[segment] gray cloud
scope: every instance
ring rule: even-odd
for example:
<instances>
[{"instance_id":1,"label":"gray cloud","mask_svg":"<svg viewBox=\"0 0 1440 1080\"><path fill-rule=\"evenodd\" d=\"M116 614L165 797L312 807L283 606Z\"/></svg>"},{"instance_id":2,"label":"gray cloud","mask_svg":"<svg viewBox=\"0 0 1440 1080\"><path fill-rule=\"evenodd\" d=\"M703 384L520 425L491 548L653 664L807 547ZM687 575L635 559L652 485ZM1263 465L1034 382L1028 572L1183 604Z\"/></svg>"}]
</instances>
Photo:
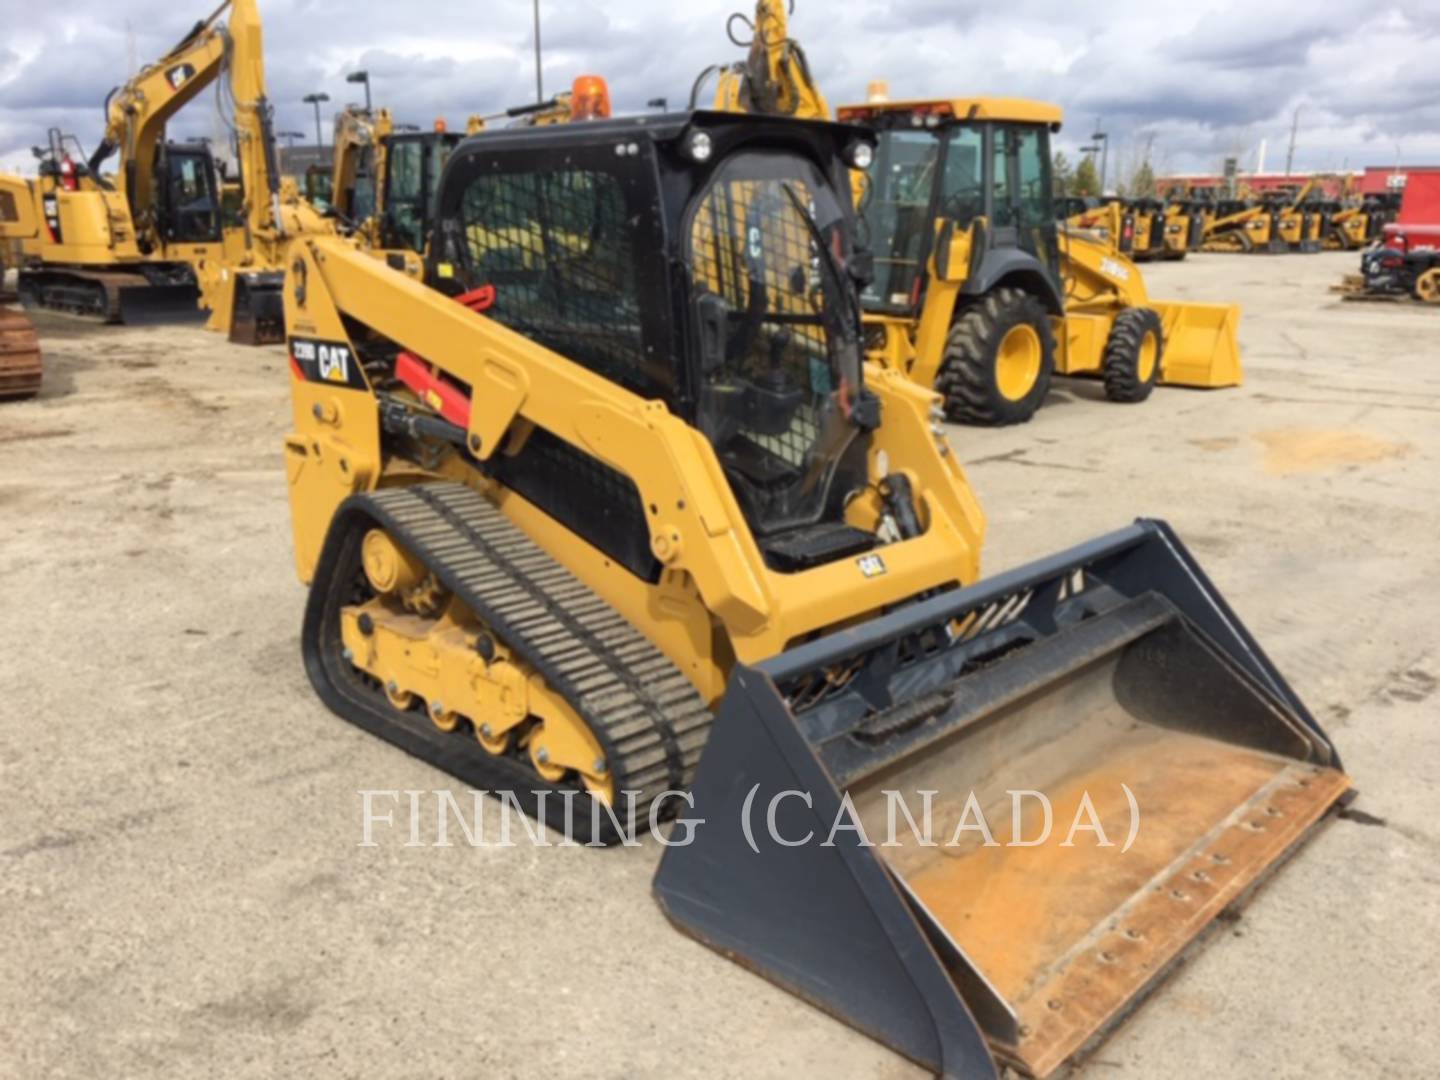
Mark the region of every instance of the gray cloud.
<instances>
[{"instance_id":1,"label":"gray cloud","mask_svg":"<svg viewBox=\"0 0 1440 1080\"><path fill-rule=\"evenodd\" d=\"M1030 95L1060 103L1070 117L1060 142L1074 151L1100 115L1118 148L1153 141L1157 155L1180 169L1214 168L1223 155L1254 152L1262 138L1280 146L1296 105L1303 109L1297 168L1329 168L1367 158L1392 161L1397 136L1410 157L1440 160L1439 11L1432 0L1341 0L1297 11L1289 0L1192 0L1183 9L1162 10L1147 0L1109 0L1103 8L1064 0L1013 0L999 7L950 0L799 0L791 25L832 105L860 99L870 79L887 78L894 96ZM390 106L399 120L426 125L439 114L458 125L471 112L494 112L534 96L529 0L504 0L481 6L465 0L260 0L265 21L267 82L280 130L313 132L313 112L299 100L309 91L325 90L335 106L360 97L343 75L363 66L372 76L377 103ZM0 164L28 170L28 148L56 124L94 145L106 92L127 73L132 57L143 63L162 55L213 2L197 0L193 12L172 0L67 0L66 4L27 6L25 20L6 20L6 41L0 48ZM580 72L605 75L618 110L638 111L655 95L682 105L700 68L743 55L724 37L725 17L738 7L749 15L751 0L625 0L602 7L580 0L542 0L546 89L559 90ZM175 137L216 136L223 130L208 93L192 103L172 127Z\"/></svg>"}]
</instances>

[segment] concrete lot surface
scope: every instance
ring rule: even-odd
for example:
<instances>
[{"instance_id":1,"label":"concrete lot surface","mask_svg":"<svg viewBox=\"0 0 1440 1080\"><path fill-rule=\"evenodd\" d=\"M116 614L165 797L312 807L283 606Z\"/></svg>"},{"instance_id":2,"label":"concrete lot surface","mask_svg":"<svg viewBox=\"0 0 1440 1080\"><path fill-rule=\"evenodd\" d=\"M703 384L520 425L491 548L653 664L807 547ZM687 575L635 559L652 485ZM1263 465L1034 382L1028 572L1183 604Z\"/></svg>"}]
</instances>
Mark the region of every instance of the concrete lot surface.
<instances>
[{"instance_id":1,"label":"concrete lot surface","mask_svg":"<svg viewBox=\"0 0 1440 1080\"><path fill-rule=\"evenodd\" d=\"M670 929L649 894L659 849L406 848L397 832L361 849L359 790L449 788L448 778L332 717L316 700L299 665L298 630L305 593L294 577L280 444L290 419L283 351L241 349L198 329L102 329L45 316L46 387L37 401L0 406L0 928L0 1076L319 1076L915 1076L914 1066ZM1433 1003L1440 998L1440 695L1440 311L1336 302L1325 287L1357 263L1354 254L1283 258L1206 256L1145 270L1153 295L1243 302L1244 388L1220 393L1162 389L1141 406L1107 404L1097 383L1061 383L1032 424L1005 430L952 429L952 438L991 521L986 571L1005 569L1145 515L1169 519L1338 744L1375 824L1336 820L1087 1063L1086 1078L1429 1076L1440 1059Z\"/></svg>"}]
</instances>

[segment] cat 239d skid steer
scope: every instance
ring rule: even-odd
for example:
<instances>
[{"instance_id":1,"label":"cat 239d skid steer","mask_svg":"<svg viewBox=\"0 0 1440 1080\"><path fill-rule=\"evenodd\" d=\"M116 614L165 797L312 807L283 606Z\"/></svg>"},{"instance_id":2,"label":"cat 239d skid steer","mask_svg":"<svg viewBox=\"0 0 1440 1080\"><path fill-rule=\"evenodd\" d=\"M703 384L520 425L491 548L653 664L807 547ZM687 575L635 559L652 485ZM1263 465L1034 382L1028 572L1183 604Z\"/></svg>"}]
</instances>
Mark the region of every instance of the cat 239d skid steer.
<instances>
[{"instance_id":1,"label":"cat 239d skid steer","mask_svg":"<svg viewBox=\"0 0 1440 1080\"><path fill-rule=\"evenodd\" d=\"M870 261L857 247L847 171L874 136L844 125L703 111L479 133L454 150L436 192L426 285L382 264L342 237L305 236L292 247L285 292L295 423L286 445L298 573L311 586L302 635L306 668L322 700L339 715L483 790L507 792L550 825L606 842L684 805L666 791L688 792L692 843L668 847L654 882L657 899L676 926L924 1065L951 1076L994 1076L1007 1065L1043 1077L1094 1044L1208 927L1304 838L1348 788L1332 744L1166 525L1146 520L993 579L978 578L985 521L939 423L939 396L863 357L860 294ZM871 837L884 833L890 791L950 826L970 801L994 824L994 847L971 830L875 848L830 824L850 811ZM1023 848L1040 828L1038 802L1012 821L1008 790L1043 792L1066 825L1087 805L1123 836L1128 801L1141 815L1129 850L1053 837Z\"/></svg>"}]
</instances>

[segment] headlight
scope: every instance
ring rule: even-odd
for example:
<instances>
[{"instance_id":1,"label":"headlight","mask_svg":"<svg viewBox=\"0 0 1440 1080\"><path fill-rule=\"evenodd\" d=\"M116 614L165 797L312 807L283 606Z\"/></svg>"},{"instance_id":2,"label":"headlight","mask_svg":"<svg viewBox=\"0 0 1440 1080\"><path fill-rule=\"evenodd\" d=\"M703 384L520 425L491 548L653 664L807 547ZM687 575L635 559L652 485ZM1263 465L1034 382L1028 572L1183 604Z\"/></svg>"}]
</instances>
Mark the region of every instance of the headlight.
<instances>
[{"instance_id":1,"label":"headlight","mask_svg":"<svg viewBox=\"0 0 1440 1080\"><path fill-rule=\"evenodd\" d=\"M873 162L874 154L872 146L867 142L857 141L850 144L847 150L846 157L849 163L854 169L867 170Z\"/></svg>"},{"instance_id":2,"label":"headlight","mask_svg":"<svg viewBox=\"0 0 1440 1080\"><path fill-rule=\"evenodd\" d=\"M690 137L687 144L687 151L692 160L699 164L708 160L713 152L712 140L709 134L703 131L696 131Z\"/></svg>"}]
</instances>

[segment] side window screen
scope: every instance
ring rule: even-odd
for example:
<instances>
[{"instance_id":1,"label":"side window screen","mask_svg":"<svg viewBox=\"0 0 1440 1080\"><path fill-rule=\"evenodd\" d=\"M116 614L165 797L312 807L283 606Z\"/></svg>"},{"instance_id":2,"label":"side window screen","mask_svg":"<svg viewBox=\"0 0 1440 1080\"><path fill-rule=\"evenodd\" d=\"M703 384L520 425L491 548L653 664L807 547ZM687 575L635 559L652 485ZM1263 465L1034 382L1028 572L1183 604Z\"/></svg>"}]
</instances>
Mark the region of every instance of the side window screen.
<instances>
[{"instance_id":1,"label":"side window screen","mask_svg":"<svg viewBox=\"0 0 1440 1080\"><path fill-rule=\"evenodd\" d=\"M1046 141L1040 128L1030 128L1015 133L1019 188L1017 202L1024 224L1033 226L1046 222L1050 215L1051 192Z\"/></svg>"},{"instance_id":2,"label":"side window screen","mask_svg":"<svg viewBox=\"0 0 1440 1080\"><path fill-rule=\"evenodd\" d=\"M487 314L538 343L619 384L647 396L669 396L674 376L665 364L647 362L638 297L634 226L630 223L619 179L605 172L559 168L542 172L481 174L464 192L460 212L469 281L474 285L494 285L497 299Z\"/></svg>"}]
</instances>

